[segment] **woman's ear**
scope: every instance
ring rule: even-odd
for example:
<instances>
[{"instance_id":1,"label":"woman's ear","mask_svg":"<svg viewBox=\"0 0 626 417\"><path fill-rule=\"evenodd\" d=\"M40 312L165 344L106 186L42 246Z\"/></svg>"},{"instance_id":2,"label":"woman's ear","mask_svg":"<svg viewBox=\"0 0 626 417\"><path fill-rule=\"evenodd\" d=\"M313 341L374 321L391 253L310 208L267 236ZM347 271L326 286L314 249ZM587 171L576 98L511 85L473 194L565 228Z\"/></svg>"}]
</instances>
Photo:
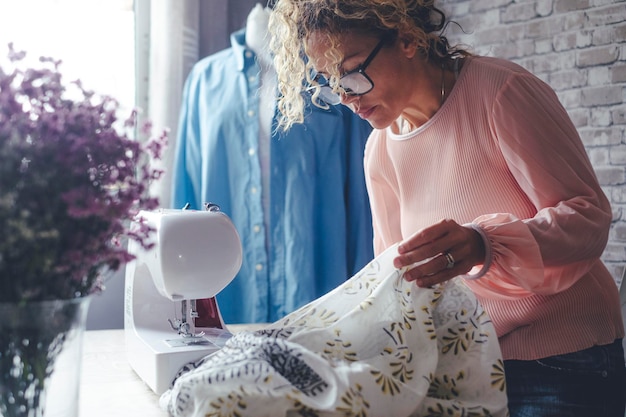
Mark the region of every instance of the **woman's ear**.
<instances>
[{"instance_id":1,"label":"woman's ear","mask_svg":"<svg viewBox=\"0 0 626 417\"><path fill-rule=\"evenodd\" d=\"M400 35L398 39L399 45L401 49L404 54L408 59L412 59L417 53L419 49L419 47L415 39L405 35Z\"/></svg>"}]
</instances>

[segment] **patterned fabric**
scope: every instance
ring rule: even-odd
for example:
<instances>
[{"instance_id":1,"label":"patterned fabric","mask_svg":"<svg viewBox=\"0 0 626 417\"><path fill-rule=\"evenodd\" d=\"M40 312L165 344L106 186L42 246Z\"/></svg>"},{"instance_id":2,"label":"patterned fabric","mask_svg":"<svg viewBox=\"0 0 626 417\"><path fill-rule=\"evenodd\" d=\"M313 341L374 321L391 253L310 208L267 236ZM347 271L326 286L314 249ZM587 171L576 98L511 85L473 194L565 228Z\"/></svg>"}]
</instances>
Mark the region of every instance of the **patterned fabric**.
<instances>
[{"instance_id":1,"label":"patterned fabric","mask_svg":"<svg viewBox=\"0 0 626 417\"><path fill-rule=\"evenodd\" d=\"M507 416L505 381L500 350L492 323L471 292L460 279L449 281L446 285L432 289L421 289L405 281L401 271L391 266L398 249L394 245L376 258L343 285L260 331L238 333L229 340L223 349L189 366L175 381L173 387L161 396L161 405L173 416L489 416Z\"/></svg>"}]
</instances>

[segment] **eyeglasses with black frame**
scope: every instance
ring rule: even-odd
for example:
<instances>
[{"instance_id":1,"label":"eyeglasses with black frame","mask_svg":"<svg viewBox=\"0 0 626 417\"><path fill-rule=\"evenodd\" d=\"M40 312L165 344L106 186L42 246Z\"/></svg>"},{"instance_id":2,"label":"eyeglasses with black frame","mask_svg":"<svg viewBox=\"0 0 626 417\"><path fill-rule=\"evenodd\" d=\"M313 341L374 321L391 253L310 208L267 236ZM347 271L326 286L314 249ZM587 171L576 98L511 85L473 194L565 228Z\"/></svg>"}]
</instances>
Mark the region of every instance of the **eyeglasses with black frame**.
<instances>
[{"instance_id":1,"label":"eyeglasses with black frame","mask_svg":"<svg viewBox=\"0 0 626 417\"><path fill-rule=\"evenodd\" d=\"M339 82L339 87L343 90L342 93L348 96L360 96L369 93L374 87L374 83L365 71L368 66L373 60L387 40L385 36L378 43L367 57L364 62L354 69L341 76ZM313 79L319 86L319 97L325 104L334 105L341 103L341 98L340 94L334 92L327 79L323 74L316 74ZM315 87L311 86L308 90L313 91Z\"/></svg>"}]
</instances>

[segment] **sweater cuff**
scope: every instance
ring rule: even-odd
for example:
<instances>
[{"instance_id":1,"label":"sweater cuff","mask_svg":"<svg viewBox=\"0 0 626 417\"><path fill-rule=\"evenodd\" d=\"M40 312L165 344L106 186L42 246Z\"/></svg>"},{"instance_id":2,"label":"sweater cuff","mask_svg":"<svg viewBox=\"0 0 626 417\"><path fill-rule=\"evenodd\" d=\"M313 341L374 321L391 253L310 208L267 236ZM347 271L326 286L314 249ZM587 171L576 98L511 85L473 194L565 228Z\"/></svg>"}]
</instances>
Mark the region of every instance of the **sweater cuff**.
<instances>
[{"instance_id":1,"label":"sweater cuff","mask_svg":"<svg viewBox=\"0 0 626 417\"><path fill-rule=\"evenodd\" d=\"M482 268L476 273L472 274L462 275L463 279L473 280L478 279L485 275L489 269L492 263L493 257L492 246L489 239L483 229L478 225L474 223L469 223L462 226L467 227L474 229L477 233L478 232L482 239L484 244L485 250L485 257Z\"/></svg>"}]
</instances>

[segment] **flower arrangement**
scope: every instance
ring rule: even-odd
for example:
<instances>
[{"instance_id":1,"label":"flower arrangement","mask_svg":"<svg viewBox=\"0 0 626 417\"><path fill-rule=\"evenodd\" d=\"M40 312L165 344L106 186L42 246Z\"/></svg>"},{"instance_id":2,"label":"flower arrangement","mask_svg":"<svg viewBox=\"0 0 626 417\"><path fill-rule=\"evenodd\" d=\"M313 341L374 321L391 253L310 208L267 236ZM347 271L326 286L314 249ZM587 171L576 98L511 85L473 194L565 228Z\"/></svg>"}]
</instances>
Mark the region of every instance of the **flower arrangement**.
<instances>
[{"instance_id":1,"label":"flower arrangement","mask_svg":"<svg viewBox=\"0 0 626 417\"><path fill-rule=\"evenodd\" d=\"M151 126L148 122L137 128L137 112L133 111L127 120L118 120L119 103L111 97L98 95L85 89L79 80L64 85L59 68L61 62L48 58L40 58L40 68L22 68L25 55L9 45L9 69L0 68L0 302L19 302L77 298L97 291L101 286L101 272L116 269L133 258L124 246L125 239L134 239L146 247L151 230L146 227L130 228L130 221L140 209L154 209L159 201L149 195L149 184L160 176L161 170L151 167L151 160L159 159L166 142L166 133L151 137ZM141 143L131 138L136 129L151 139Z\"/></svg>"}]
</instances>

